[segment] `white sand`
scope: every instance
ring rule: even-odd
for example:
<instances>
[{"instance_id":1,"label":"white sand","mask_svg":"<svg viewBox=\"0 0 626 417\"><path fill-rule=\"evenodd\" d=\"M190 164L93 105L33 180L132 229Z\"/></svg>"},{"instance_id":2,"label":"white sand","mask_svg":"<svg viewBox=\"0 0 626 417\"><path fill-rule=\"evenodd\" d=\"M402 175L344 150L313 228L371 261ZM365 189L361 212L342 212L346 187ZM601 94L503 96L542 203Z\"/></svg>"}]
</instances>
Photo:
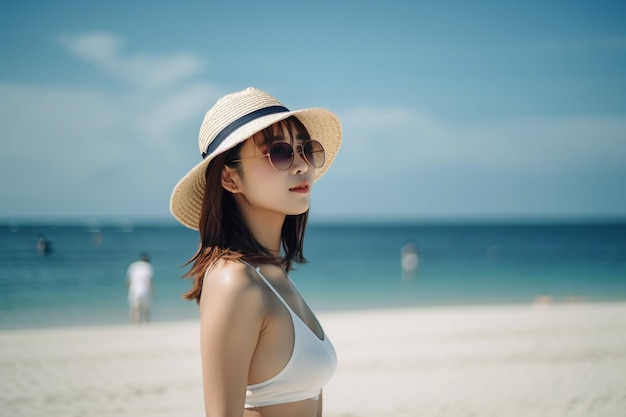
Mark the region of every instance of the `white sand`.
<instances>
[{"instance_id":1,"label":"white sand","mask_svg":"<svg viewBox=\"0 0 626 417\"><path fill-rule=\"evenodd\" d=\"M626 413L626 303L602 304L553 305L542 309L531 306L473 307L384 310L319 314L319 318L338 351L339 365L336 375L325 389L325 417L412 416L460 416L535 417L566 416L623 417ZM179 417L204 416L198 346L197 322L154 324L142 327L120 326L0 332L0 416L100 416Z\"/></svg>"}]
</instances>

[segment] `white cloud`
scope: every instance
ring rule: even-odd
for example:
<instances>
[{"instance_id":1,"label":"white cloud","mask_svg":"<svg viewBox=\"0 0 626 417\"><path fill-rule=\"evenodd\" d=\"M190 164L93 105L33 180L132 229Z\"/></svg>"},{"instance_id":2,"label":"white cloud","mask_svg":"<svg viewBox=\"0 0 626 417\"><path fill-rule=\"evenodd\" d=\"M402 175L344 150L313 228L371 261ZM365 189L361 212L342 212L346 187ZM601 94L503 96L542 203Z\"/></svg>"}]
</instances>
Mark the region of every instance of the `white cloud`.
<instances>
[{"instance_id":1,"label":"white cloud","mask_svg":"<svg viewBox=\"0 0 626 417\"><path fill-rule=\"evenodd\" d=\"M143 54L123 55L121 50L125 44L125 40L114 34L99 32L79 35L62 35L58 37L58 43L78 58L91 63L106 73L123 80L134 86L149 89L159 89L171 86L199 72L203 66L202 60L194 54L181 52L172 55L156 56Z\"/></svg>"},{"instance_id":2,"label":"white cloud","mask_svg":"<svg viewBox=\"0 0 626 417\"><path fill-rule=\"evenodd\" d=\"M124 57L119 56L121 41L112 35L93 34L63 39L66 46L77 56L140 88L108 89L95 86L87 88L83 87L0 82L0 123L4 131L0 156L0 171L5 180L0 185L0 194L7 197L0 209L0 216L131 215L167 215L169 194L177 179L199 159L196 142L198 128L203 112L219 95L214 87L206 82L193 80L191 76L196 74L198 58L178 59L176 53L173 58L131 55Z\"/></svg>"},{"instance_id":3,"label":"white cloud","mask_svg":"<svg viewBox=\"0 0 626 417\"><path fill-rule=\"evenodd\" d=\"M607 215L626 214L626 195L621 191L626 180L626 117L526 118L477 122L470 124L444 123L418 109L361 107L340 115L344 126L344 141L336 162L316 191L323 202L316 205L322 217L338 216L349 218L356 216L377 217L377 213L403 217L488 216L500 214Z\"/></svg>"},{"instance_id":4,"label":"white cloud","mask_svg":"<svg viewBox=\"0 0 626 417\"><path fill-rule=\"evenodd\" d=\"M388 169L402 165L438 167L453 169L461 167L479 167L507 172L517 172L535 168L551 170L570 167L579 170L598 165L621 167L626 157L626 117L591 116L566 118L512 118L508 120L484 121L468 124L446 124L418 109L396 108L360 108L342 114L344 129L344 152L352 159L362 161L355 169L371 173L371 166L382 166Z\"/></svg>"}]
</instances>

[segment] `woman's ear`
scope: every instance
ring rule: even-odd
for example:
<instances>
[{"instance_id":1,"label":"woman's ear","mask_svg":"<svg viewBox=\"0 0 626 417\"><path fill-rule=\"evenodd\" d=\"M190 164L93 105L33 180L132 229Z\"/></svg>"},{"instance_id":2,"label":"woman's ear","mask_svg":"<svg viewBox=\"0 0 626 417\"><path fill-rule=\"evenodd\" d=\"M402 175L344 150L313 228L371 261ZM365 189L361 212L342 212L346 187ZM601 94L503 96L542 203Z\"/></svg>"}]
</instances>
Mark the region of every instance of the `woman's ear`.
<instances>
[{"instance_id":1,"label":"woman's ear","mask_svg":"<svg viewBox=\"0 0 626 417\"><path fill-rule=\"evenodd\" d=\"M236 181L239 178L236 169L226 166L225 166L222 172L222 187L231 193L235 194L239 192L239 190Z\"/></svg>"}]
</instances>

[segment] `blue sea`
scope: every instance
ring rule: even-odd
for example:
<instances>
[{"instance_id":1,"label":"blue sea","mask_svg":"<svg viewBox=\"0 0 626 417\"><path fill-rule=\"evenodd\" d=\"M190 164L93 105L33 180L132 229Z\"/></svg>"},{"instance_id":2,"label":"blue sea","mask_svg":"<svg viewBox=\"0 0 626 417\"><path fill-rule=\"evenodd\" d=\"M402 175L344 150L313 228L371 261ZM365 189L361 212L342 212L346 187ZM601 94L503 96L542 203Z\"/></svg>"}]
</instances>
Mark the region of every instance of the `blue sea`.
<instances>
[{"instance_id":1,"label":"blue sea","mask_svg":"<svg viewBox=\"0 0 626 417\"><path fill-rule=\"evenodd\" d=\"M418 307L478 304L532 303L536 296L549 295L556 302L598 302L626 300L626 223L611 224L411 224L309 225L305 245L305 254L309 262L291 273L292 278L313 309L319 311L414 306ZM198 233L176 225L126 225L101 226L77 225L34 225L0 224L0 329L33 328L124 323L128 321L125 276L127 267L143 252L150 253L155 271L155 296L153 302L153 322L197 318L197 305L180 297L191 285L181 277L188 268L183 265L196 252ZM411 241L418 249L419 267L413 276L403 275L400 259L401 247ZM35 246L39 236L44 236L50 244L50 253L40 254Z\"/></svg>"}]
</instances>

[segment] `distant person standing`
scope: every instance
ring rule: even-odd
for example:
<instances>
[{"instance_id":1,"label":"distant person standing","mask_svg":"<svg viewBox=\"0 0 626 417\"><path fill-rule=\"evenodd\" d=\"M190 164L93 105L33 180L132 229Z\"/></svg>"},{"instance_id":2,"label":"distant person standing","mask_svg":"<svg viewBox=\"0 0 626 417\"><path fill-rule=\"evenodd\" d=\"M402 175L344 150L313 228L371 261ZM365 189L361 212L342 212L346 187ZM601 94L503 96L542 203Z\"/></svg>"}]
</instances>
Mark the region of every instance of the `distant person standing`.
<instances>
[{"instance_id":1,"label":"distant person standing","mask_svg":"<svg viewBox=\"0 0 626 417\"><path fill-rule=\"evenodd\" d=\"M153 269L148 254L142 253L139 260L132 263L129 267L127 273L128 298L130 314L130 321L134 323L138 323L143 321L150 322L151 299L153 291Z\"/></svg>"},{"instance_id":2,"label":"distant person standing","mask_svg":"<svg viewBox=\"0 0 626 417\"><path fill-rule=\"evenodd\" d=\"M414 242L408 242L402 247L401 252L401 265L403 278L406 280L412 280L416 277L419 264L419 257L417 247Z\"/></svg>"}]
</instances>

